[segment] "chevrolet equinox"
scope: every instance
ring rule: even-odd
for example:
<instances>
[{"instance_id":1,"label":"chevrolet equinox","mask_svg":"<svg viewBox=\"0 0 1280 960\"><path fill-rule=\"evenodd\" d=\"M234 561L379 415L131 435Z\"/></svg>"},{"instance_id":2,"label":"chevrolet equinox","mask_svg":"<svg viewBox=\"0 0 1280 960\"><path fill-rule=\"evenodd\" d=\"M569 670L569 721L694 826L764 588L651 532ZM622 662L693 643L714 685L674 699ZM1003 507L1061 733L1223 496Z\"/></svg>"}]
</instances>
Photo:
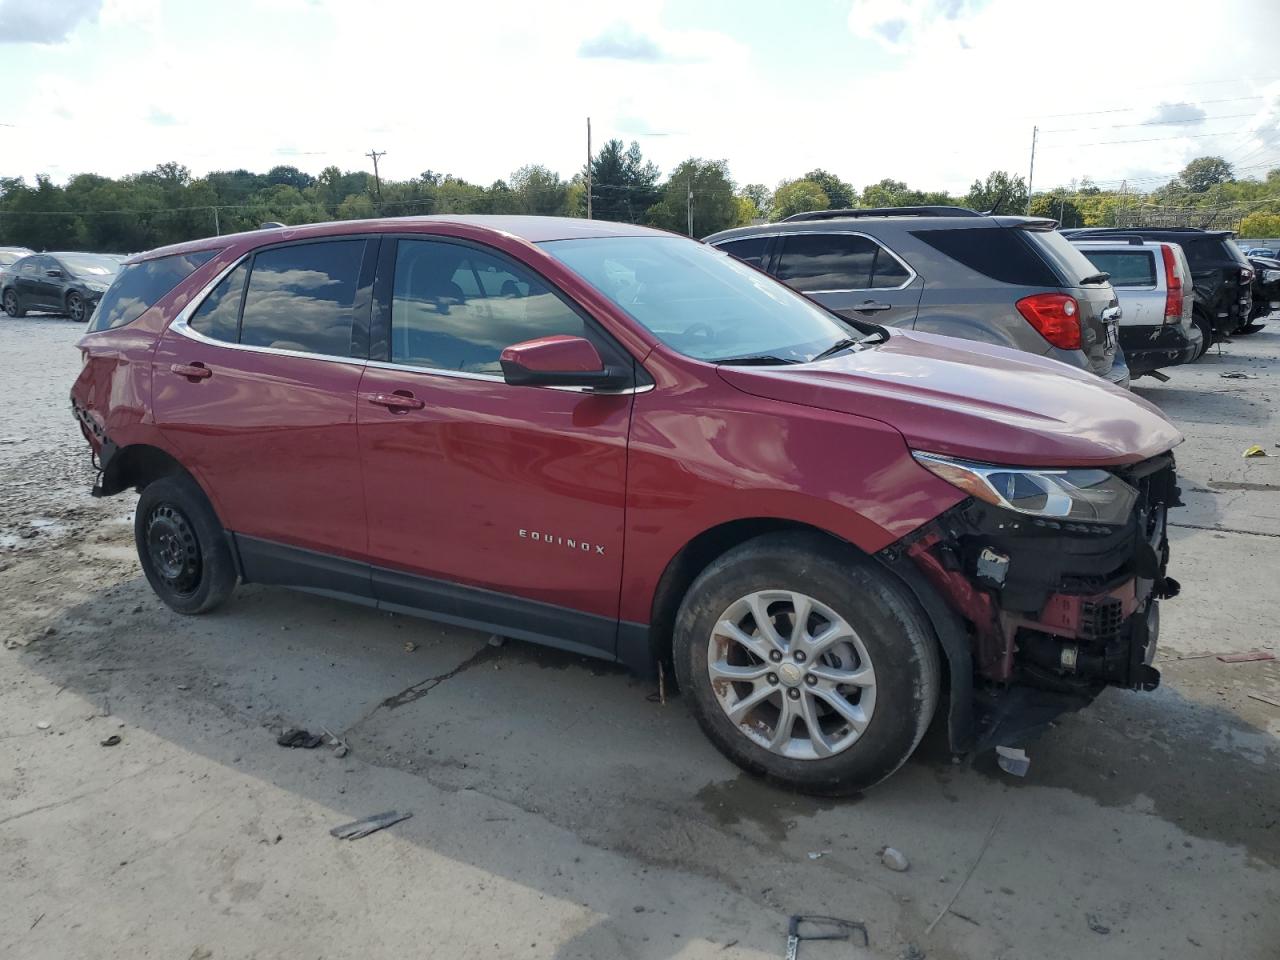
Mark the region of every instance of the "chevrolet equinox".
<instances>
[{"instance_id":1,"label":"chevrolet equinox","mask_svg":"<svg viewBox=\"0 0 1280 960\"><path fill-rule=\"evenodd\" d=\"M1182 436L1153 406L1086 373L1025 352L841 318L720 250L653 229L584 220L526 217L422 217L270 229L170 246L131 258L101 302L79 347L85 364L72 390L73 409L100 469L94 494L139 490L134 529L143 572L162 601L183 614L205 613L225 601L237 582L285 585L605 658L646 673L671 667L706 735L741 767L804 791L847 794L884 780L912 753L937 713L956 752L1015 742L1110 686L1153 689L1159 599L1178 592L1167 570L1166 508L1179 504L1171 450Z\"/></svg>"}]
</instances>

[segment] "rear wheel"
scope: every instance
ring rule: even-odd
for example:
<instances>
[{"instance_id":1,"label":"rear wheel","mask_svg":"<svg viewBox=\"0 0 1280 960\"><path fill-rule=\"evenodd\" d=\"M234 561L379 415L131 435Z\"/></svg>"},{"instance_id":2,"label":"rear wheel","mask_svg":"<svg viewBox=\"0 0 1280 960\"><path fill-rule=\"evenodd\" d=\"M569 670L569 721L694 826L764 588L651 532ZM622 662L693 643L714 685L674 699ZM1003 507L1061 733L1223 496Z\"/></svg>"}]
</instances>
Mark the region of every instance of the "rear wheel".
<instances>
[{"instance_id":1,"label":"rear wheel","mask_svg":"<svg viewBox=\"0 0 1280 960\"><path fill-rule=\"evenodd\" d=\"M4 292L3 301L4 312L11 317L16 318L21 318L25 316L25 311L20 306L16 291L9 289Z\"/></svg>"},{"instance_id":2,"label":"rear wheel","mask_svg":"<svg viewBox=\"0 0 1280 960\"><path fill-rule=\"evenodd\" d=\"M207 498L193 479L186 475L177 475L154 481L143 490L135 515L135 539L144 573L156 594L175 611L185 614L199 614L214 609L227 599L236 584L236 571L226 536Z\"/></svg>"},{"instance_id":3,"label":"rear wheel","mask_svg":"<svg viewBox=\"0 0 1280 960\"><path fill-rule=\"evenodd\" d=\"M86 318L86 304L81 294L74 292L69 293L66 299L66 309L68 317L72 320L78 323L83 322Z\"/></svg>"},{"instance_id":4,"label":"rear wheel","mask_svg":"<svg viewBox=\"0 0 1280 960\"><path fill-rule=\"evenodd\" d=\"M795 790L840 796L868 788L892 774L913 752L931 721L938 697L940 668L933 633L915 601L901 585L863 556L817 535L799 533L766 535L737 547L710 565L690 587L677 617L673 652L678 678L704 731L722 752L741 767Z\"/></svg>"}]
</instances>

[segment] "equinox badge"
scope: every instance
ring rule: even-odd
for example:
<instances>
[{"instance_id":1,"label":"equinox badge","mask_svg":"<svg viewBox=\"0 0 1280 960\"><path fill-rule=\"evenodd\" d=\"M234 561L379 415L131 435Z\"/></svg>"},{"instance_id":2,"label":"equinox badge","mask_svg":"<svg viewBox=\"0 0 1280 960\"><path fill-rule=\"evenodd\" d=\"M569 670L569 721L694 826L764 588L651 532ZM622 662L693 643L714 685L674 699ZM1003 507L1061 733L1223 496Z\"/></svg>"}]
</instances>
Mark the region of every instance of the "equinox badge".
<instances>
[{"instance_id":1,"label":"equinox badge","mask_svg":"<svg viewBox=\"0 0 1280 960\"><path fill-rule=\"evenodd\" d=\"M532 531L522 528L518 531L520 538L553 545L558 545L571 549L601 555L605 555L605 549L603 545L588 542L537 531Z\"/></svg>"}]
</instances>

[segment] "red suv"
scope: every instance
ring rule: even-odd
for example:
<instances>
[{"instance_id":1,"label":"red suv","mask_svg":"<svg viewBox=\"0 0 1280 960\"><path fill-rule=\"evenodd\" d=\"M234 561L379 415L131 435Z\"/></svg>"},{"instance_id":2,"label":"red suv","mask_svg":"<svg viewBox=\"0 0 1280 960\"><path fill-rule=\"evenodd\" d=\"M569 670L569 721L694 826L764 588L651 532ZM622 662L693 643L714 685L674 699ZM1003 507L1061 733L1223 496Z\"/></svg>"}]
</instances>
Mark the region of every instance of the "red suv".
<instances>
[{"instance_id":1,"label":"red suv","mask_svg":"<svg viewBox=\"0 0 1280 960\"><path fill-rule=\"evenodd\" d=\"M940 710L955 751L1011 742L1110 686L1153 689L1158 598L1172 596L1164 513L1179 502L1171 450L1182 436L1153 406L1082 371L1021 352L842 319L725 253L688 239L629 225L555 218L447 217L336 223L210 238L133 257L103 299L80 346L85 366L72 391L73 408L101 469L96 495L139 489L135 531L143 571L159 596L176 611L201 614L226 600L237 581L287 585L617 661L641 672L668 665L709 737L741 767L807 791L838 793L869 787L901 766Z\"/></svg>"}]
</instances>

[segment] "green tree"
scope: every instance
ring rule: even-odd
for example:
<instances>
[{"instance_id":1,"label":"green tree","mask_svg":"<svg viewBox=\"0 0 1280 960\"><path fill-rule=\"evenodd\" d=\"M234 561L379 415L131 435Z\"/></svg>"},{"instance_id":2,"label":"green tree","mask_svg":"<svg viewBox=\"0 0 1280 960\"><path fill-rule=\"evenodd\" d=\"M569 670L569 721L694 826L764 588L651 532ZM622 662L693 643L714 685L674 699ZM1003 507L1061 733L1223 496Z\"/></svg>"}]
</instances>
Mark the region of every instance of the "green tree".
<instances>
[{"instance_id":1,"label":"green tree","mask_svg":"<svg viewBox=\"0 0 1280 960\"><path fill-rule=\"evenodd\" d=\"M740 196L750 200L759 212L759 216L768 217L773 200L773 193L768 187L760 183L748 184L741 188L739 192Z\"/></svg>"},{"instance_id":2,"label":"green tree","mask_svg":"<svg viewBox=\"0 0 1280 960\"><path fill-rule=\"evenodd\" d=\"M1062 227L1079 227L1085 225L1084 215L1073 199L1069 198L1065 191L1052 191L1047 193L1037 194L1032 197L1029 214L1035 216L1057 219Z\"/></svg>"},{"instance_id":3,"label":"green tree","mask_svg":"<svg viewBox=\"0 0 1280 960\"><path fill-rule=\"evenodd\" d=\"M658 199L660 192L657 185L661 173L655 163L644 160L638 143L633 141L629 148L624 149L622 140L611 139L590 162L591 178L592 216L596 219L636 223L643 220L647 211ZM584 206L580 213L585 215L585 197Z\"/></svg>"},{"instance_id":4,"label":"green tree","mask_svg":"<svg viewBox=\"0 0 1280 960\"><path fill-rule=\"evenodd\" d=\"M1176 182L1190 193L1204 193L1215 185L1227 183L1233 179L1232 166L1220 157L1202 157L1191 161L1180 173Z\"/></svg>"},{"instance_id":5,"label":"green tree","mask_svg":"<svg viewBox=\"0 0 1280 960\"><path fill-rule=\"evenodd\" d=\"M862 192L862 205L868 207L888 207L905 206L914 202L912 193L905 182L886 178L874 184L868 185Z\"/></svg>"},{"instance_id":6,"label":"green tree","mask_svg":"<svg viewBox=\"0 0 1280 960\"><path fill-rule=\"evenodd\" d=\"M994 209L1003 214L1021 214L1027 207L1027 186L1024 178L1004 171L993 171L982 181L975 180L964 200L964 205L982 212Z\"/></svg>"},{"instance_id":7,"label":"green tree","mask_svg":"<svg viewBox=\"0 0 1280 960\"><path fill-rule=\"evenodd\" d=\"M647 210L647 223L677 232L685 233L689 231L689 215L692 210L693 236L701 237L736 225L738 218L738 204L728 170L727 161L690 158L675 168L662 191L661 199Z\"/></svg>"},{"instance_id":8,"label":"green tree","mask_svg":"<svg viewBox=\"0 0 1280 960\"><path fill-rule=\"evenodd\" d=\"M807 180L781 181L774 193L770 214L772 219L780 220L797 213L815 210L831 209L829 198L819 184Z\"/></svg>"},{"instance_id":9,"label":"green tree","mask_svg":"<svg viewBox=\"0 0 1280 960\"><path fill-rule=\"evenodd\" d=\"M514 212L536 215L563 215L567 213L568 186L556 173L542 165L526 165L516 170L511 176L510 185L516 199L516 208Z\"/></svg>"},{"instance_id":10,"label":"green tree","mask_svg":"<svg viewBox=\"0 0 1280 960\"><path fill-rule=\"evenodd\" d=\"M1272 213L1254 212L1243 217L1240 222L1238 228L1239 235L1243 238L1273 238L1280 237L1280 213Z\"/></svg>"},{"instance_id":11,"label":"green tree","mask_svg":"<svg viewBox=\"0 0 1280 960\"><path fill-rule=\"evenodd\" d=\"M838 176L819 168L809 172L801 179L815 183L819 186L827 197L828 209L844 209L854 207L857 202L857 192L852 185L842 180Z\"/></svg>"}]
</instances>

